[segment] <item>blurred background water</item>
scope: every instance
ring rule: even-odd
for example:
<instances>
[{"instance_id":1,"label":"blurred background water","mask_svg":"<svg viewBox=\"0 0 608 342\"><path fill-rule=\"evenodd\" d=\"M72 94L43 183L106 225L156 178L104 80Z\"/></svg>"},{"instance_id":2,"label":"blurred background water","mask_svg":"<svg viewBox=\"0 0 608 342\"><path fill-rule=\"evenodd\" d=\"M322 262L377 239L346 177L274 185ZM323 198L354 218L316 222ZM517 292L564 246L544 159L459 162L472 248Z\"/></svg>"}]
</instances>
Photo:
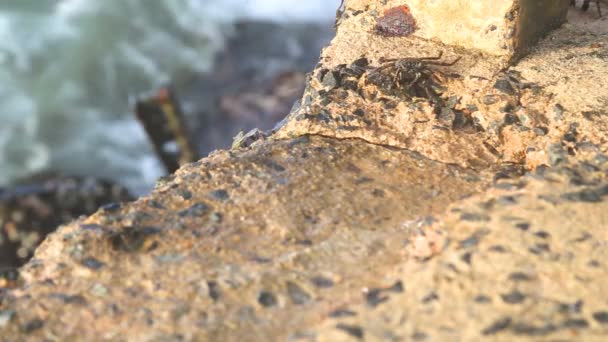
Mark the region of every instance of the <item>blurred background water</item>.
<instances>
[{"instance_id":1,"label":"blurred background water","mask_svg":"<svg viewBox=\"0 0 608 342\"><path fill-rule=\"evenodd\" d=\"M303 63L298 58L308 56L304 67L310 69L314 63L309 56L318 56L318 49L330 36L332 21L340 0L173 0L169 1L153 0L1 0L0 5L0 187L43 171L52 171L72 175L88 175L116 180L136 193L145 193L163 172L162 166L155 157L143 131L130 112L130 104L135 96L171 81L179 86L189 84L187 110L192 113L203 113L196 100L200 91L204 91L204 81L192 82L193 75L201 75L213 69L215 56L237 30L237 23L241 21L275 23L259 33L261 39L277 27L292 28L290 37L265 43L287 51L285 56L291 56L294 63ZM251 33L246 39L255 47ZM320 29L310 31L311 24ZM260 60L258 64L271 63Z\"/></svg>"}]
</instances>

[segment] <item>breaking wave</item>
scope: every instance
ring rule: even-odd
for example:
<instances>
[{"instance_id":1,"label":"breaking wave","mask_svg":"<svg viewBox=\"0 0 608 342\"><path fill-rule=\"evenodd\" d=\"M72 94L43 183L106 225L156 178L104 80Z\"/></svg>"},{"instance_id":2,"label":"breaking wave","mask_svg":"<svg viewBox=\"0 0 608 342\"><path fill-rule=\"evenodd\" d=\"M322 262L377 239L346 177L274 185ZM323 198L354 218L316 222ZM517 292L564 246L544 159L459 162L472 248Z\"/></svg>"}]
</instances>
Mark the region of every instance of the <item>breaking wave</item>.
<instances>
[{"instance_id":1,"label":"breaking wave","mask_svg":"<svg viewBox=\"0 0 608 342\"><path fill-rule=\"evenodd\" d=\"M232 24L239 19L254 19L286 22L297 21L325 21L332 17L340 0L293 1L285 0L182 0L160 1L138 0L103 1L75 0L4 0L0 6L0 186L42 171L56 171L74 175L89 175L117 180L137 193L145 192L163 171L152 152L142 129L129 113L130 101L136 94L158 87L170 79L208 70L211 66L212 57L232 31Z\"/></svg>"}]
</instances>

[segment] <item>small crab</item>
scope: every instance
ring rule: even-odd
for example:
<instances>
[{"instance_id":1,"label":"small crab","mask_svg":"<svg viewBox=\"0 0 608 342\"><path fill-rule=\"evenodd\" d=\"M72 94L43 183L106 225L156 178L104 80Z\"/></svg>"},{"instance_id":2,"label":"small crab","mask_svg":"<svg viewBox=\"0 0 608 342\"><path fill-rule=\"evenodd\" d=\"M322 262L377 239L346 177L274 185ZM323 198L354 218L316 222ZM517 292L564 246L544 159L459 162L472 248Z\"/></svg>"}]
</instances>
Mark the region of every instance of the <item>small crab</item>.
<instances>
[{"instance_id":1,"label":"small crab","mask_svg":"<svg viewBox=\"0 0 608 342\"><path fill-rule=\"evenodd\" d=\"M582 5L581 8L581 9L585 11L588 10L589 7L592 0L584 0ZM600 2L602 1L600 0L595 0L597 8L598 13L601 18L602 15ZM576 0L571 0L570 3L571 6L576 7Z\"/></svg>"},{"instance_id":2,"label":"small crab","mask_svg":"<svg viewBox=\"0 0 608 342\"><path fill-rule=\"evenodd\" d=\"M429 57L413 57L394 59L380 59L381 66L372 69L368 76L369 82L390 93L404 95L408 98L417 97L423 97L435 101L438 97L438 93L437 89L445 79L445 74L441 71L431 68L431 66L451 66L460 60L460 56L450 62L440 61L443 54L441 51L437 56Z\"/></svg>"}]
</instances>

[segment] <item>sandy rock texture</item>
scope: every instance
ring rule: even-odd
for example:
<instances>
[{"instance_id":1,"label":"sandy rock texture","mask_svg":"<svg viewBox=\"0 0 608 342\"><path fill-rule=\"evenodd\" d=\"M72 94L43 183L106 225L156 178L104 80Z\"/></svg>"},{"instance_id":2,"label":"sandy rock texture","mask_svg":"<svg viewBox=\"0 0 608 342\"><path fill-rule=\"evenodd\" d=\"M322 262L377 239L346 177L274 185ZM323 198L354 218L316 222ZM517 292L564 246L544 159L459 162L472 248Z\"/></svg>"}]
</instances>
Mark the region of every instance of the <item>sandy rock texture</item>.
<instances>
[{"instance_id":1,"label":"sandy rock texture","mask_svg":"<svg viewBox=\"0 0 608 342\"><path fill-rule=\"evenodd\" d=\"M128 204L110 206L59 229L40 246L32 260L22 268L18 287L0 291L0 339L10 341L30 340L257 341L429 341L604 340L608 334L607 258L608 228L608 20L571 9L568 23L545 38L527 57L510 67L491 55L416 38L386 37L365 29L371 14L351 13L347 4L333 43L322 52L320 62L309 76L305 94L276 132L228 151L219 151L159 182L152 194ZM409 87L395 81L393 68L379 68L389 58L437 56L449 66L425 65L418 82Z\"/></svg>"}]
</instances>

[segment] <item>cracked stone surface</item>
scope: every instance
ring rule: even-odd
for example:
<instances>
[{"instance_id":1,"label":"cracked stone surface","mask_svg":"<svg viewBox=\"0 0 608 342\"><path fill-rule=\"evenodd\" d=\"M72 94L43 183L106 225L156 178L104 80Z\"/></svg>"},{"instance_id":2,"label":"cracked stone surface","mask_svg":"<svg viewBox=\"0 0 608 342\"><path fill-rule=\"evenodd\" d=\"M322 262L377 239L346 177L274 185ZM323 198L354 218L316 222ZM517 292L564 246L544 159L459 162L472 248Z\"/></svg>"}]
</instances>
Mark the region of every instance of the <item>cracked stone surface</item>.
<instances>
[{"instance_id":1,"label":"cracked stone surface","mask_svg":"<svg viewBox=\"0 0 608 342\"><path fill-rule=\"evenodd\" d=\"M333 43L322 52L320 63L309 77L304 96L275 134L228 151L219 151L159 182L153 193L134 202L112 206L60 228L40 246L32 260L22 268L17 287L0 291L0 339L10 341L96 339L162 341L184 340L219 341L351 341L604 340L608 334L608 302L604 297L608 275L608 156L607 151L608 21L571 9L568 24L550 34L526 57L510 68L497 58L416 38L383 37L362 29L355 16L341 20ZM452 66L431 66L431 71L444 73L426 96L409 96L406 89L372 81L382 58L434 56L443 51L442 61L462 58ZM357 69L353 62L365 57L370 67Z\"/></svg>"}]
</instances>

